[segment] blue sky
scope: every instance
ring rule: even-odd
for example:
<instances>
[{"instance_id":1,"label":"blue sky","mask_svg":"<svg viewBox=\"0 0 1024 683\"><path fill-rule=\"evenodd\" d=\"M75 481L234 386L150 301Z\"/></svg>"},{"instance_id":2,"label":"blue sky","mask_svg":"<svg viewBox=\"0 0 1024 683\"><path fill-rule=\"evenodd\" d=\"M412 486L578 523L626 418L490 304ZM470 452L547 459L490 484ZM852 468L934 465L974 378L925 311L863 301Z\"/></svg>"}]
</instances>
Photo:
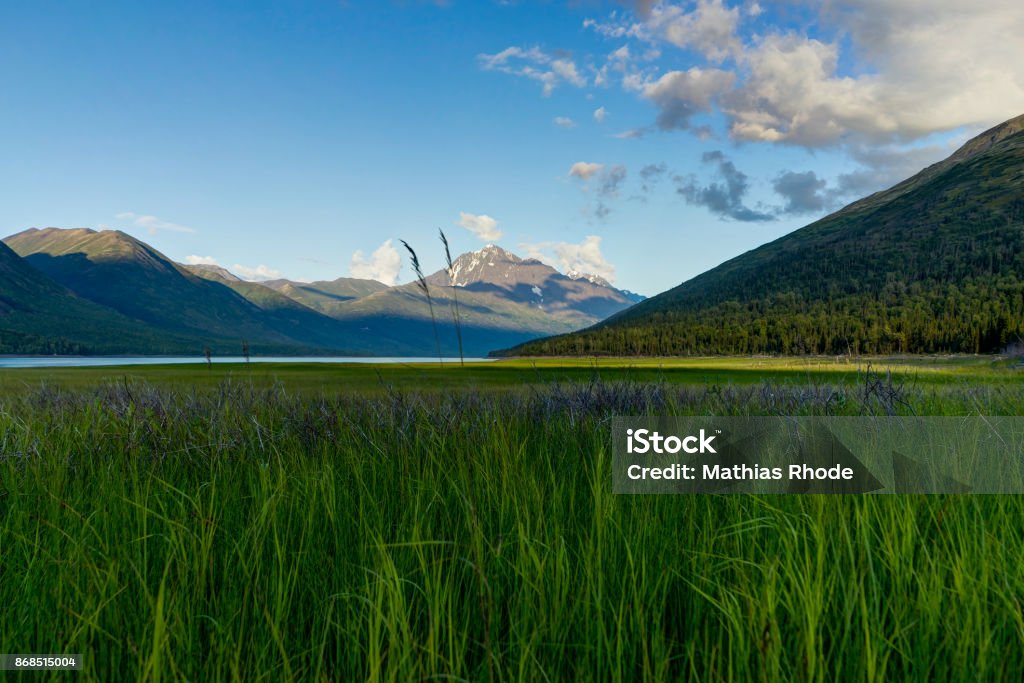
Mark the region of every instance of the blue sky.
<instances>
[{"instance_id":1,"label":"blue sky","mask_svg":"<svg viewBox=\"0 0 1024 683\"><path fill-rule=\"evenodd\" d=\"M943 158L967 136L1024 111L1024 13L1015 2L845 0L821 3L710 0L636 3L531 1L365 2L332 0L144 3L34 1L0 6L0 128L3 132L0 217L4 233L45 226L124 229L178 260L213 260L248 277L326 279L352 274L407 282L399 238L414 244L429 270L441 265L436 229L445 228L457 252L493 241L519 254L606 276L622 287L652 295Z\"/></svg>"}]
</instances>

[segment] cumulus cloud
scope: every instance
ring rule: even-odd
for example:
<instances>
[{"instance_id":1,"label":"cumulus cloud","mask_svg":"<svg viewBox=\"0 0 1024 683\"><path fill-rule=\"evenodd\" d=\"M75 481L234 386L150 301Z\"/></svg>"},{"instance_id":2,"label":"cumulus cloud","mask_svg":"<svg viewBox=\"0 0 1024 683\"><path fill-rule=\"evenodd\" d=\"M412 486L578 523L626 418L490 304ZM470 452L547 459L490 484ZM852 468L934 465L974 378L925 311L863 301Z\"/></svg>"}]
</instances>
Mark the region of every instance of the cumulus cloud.
<instances>
[{"instance_id":1,"label":"cumulus cloud","mask_svg":"<svg viewBox=\"0 0 1024 683\"><path fill-rule=\"evenodd\" d=\"M193 228L165 221L155 216L151 215L138 214L133 212L122 212L115 215L117 219L130 222L133 226L145 229L152 235L154 235L161 231L184 233L193 233L197 232Z\"/></svg>"},{"instance_id":2,"label":"cumulus cloud","mask_svg":"<svg viewBox=\"0 0 1024 683\"><path fill-rule=\"evenodd\" d=\"M189 265L207 265L218 266L220 265L216 259L210 256L189 255L185 257L185 263Z\"/></svg>"},{"instance_id":3,"label":"cumulus cloud","mask_svg":"<svg viewBox=\"0 0 1024 683\"><path fill-rule=\"evenodd\" d=\"M230 270L243 280L252 281L263 281L283 278L284 274L280 271L274 269L262 264L255 267L251 267L239 264L234 264Z\"/></svg>"},{"instance_id":4,"label":"cumulus cloud","mask_svg":"<svg viewBox=\"0 0 1024 683\"><path fill-rule=\"evenodd\" d=\"M608 115L607 111L605 107L601 106L593 112L593 116L594 120L598 123L603 123Z\"/></svg>"},{"instance_id":5,"label":"cumulus cloud","mask_svg":"<svg viewBox=\"0 0 1024 683\"><path fill-rule=\"evenodd\" d=\"M857 78L835 77L839 56L837 45L792 35L776 35L765 38L747 54L749 75L743 85L725 99L725 109L732 119L730 131L734 138L754 141L785 142L810 147L828 146L841 142L844 136L855 131L867 137L880 139L904 133L912 136L911 127L918 127L917 121L900 126L898 114L885 105L887 87L879 75L867 75ZM925 130L917 130L916 135L925 134Z\"/></svg>"},{"instance_id":6,"label":"cumulus cloud","mask_svg":"<svg viewBox=\"0 0 1024 683\"><path fill-rule=\"evenodd\" d=\"M772 36L750 50L751 83L743 88L734 116L738 124L737 137L759 139L764 136L807 146L834 144L849 136L870 142L908 140L965 126L980 127L998 122L1024 111L1024 60L1019 59L1019 36L1024 34L1024 6L1016 0L966 4L958 0L898 2L894 0L835 0L823 4L823 19L849 33L853 54L841 55L838 42L824 43L809 37ZM859 58L868 68L858 75L842 75L837 68L841 57Z\"/></svg>"},{"instance_id":7,"label":"cumulus cloud","mask_svg":"<svg viewBox=\"0 0 1024 683\"><path fill-rule=\"evenodd\" d=\"M590 29L607 38L635 38L639 37L636 29L640 27L640 23L631 25L623 22L616 21L617 17L617 13L613 13L610 21L603 22L590 18L584 20L583 26Z\"/></svg>"},{"instance_id":8,"label":"cumulus cloud","mask_svg":"<svg viewBox=\"0 0 1024 683\"><path fill-rule=\"evenodd\" d=\"M736 32L740 17L739 8L726 6L721 0L699 0L691 10L680 4L669 2L646 2L636 3L636 16L641 21L630 21L613 13L609 21L586 20L583 25L608 38L633 38L652 43L663 41L676 47L696 52L713 61L719 62L740 52L743 46Z\"/></svg>"},{"instance_id":9,"label":"cumulus cloud","mask_svg":"<svg viewBox=\"0 0 1024 683\"><path fill-rule=\"evenodd\" d=\"M698 0L696 7L691 11L686 11L680 6L667 3L653 7L646 15L647 29L676 47L695 50L714 62L720 62L728 57L739 53L741 46L736 30L739 18L739 10L735 8L727 8L721 0Z\"/></svg>"},{"instance_id":10,"label":"cumulus cloud","mask_svg":"<svg viewBox=\"0 0 1024 683\"><path fill-rule=\"evenodd\" d=\"M780 174L775 178L772 184L774 190L785 200L785 204L781 209L782 213L797 215L811 213L818 213L834 207L836 198L834 194L827 191L827 179L819 178L814 171L798 172L787 171Z\"/></svg>"},{"instance_id":11,"label":"cumulus cloud","mask_svg":"<svg viewBox=\"0 0 1024 683\"><path fill-rule=\"evenodd\" d=\"M655 81L645 84L642 88L642 94L659 109L656 121L658 127L663 130L683 130L691 128L691 118L699 113L711 111L714 101L732 87L735 81L735 74L718 69L704 69L693 67L686 71L672 71L665 74Z\"/></svg>"},{"instance_id":12,"label":"cumulus cloud","mask_svg":"<svg viewBox=\"0 0 1024 683\"><path fill-rule=\"evenodd\" d=\"M464 212L460 212L459 225L473 233L481 240L491 242L501 239L503 233L498 227L498 221L487 215L476 215Z\"/></svg>"},{"instance_id":13,"label":"cumulus cloud","mask_svg":"<svg viewBox=\"0 0 1024 683\"><path fill-rule=\"evenodd\" d=\"M889 187L947 156L954 151L953 147L945 145L931 145L908 148L904 146L892 145L873 146L855 145L849 148L850 157L860 165L859 169L838 176L838 191L846 195L858 196Z\"/></svg>"},{"instance_id":14,"label":"cumulus cloud","mask_svg":"<svg viewBox=\"0 0 1024 683\"><path fill-rule=\"evenodd\" d=\"M599 163L585 162L580 161L573 164L570 169L568 175L586 181L604 168L604 165Z\"/></svg>"},{"instance_id":15,"label":"cumulus cloud","mask_svg":"<svg viewBox=\"0 0 1024 683\"><path fill-rule=\"evenodd\" d=\"M480 65L484 70L495 71L538 81L542 86L543 95L549 96L558 85L566 83L579 88L585 87L589 83L571 56L560 54L551 54L538 47L524 48L513 46L494 54L480 54L477 58Z\"/></svg>"},{"instance_id":16,"label":"cumulus cloud","mask_svg":"<svg viewBox=\"0 0 1024 683\"><path fill-rule=\"evenodd\" d=\"M376 280L390 286L395 284L402 266L401 257L397 249L392 245L392 240L388 239L377 248L368 259L360 249L352 254L350 269L351 277Z\"/></svg>"},{"instance_id":17,"label":"cumulus cloud","mask_svg":"<svg viewBox=\"0 0 1024 683\"><path fill-rule=\"evenodd\" d=\"M760 222L774 220L774 215L752 209L745 205L744 200L749 188L748 176L737 169L733 163L720 151L706 152L702 158L703 162L715 166L720 182L713 182L705 185L698 182L695 177L676 177L676 191L690 204L704 207L716 215L744 222Z\"/></svg>"},{"instance_id":18,"label":"cumulus cloud","mask_svg":"<svg viewBox=\"0 0 1024 683\"><path fill-rule=\"evenodd\" d=\"M655 5L662 0L634 0L633 4L636 14L641 17L647 17Z\"/></svg>"},{"instance_id":19,"label":"cumulus cloud","mask_svg":"<svg viewBox=\"0 0 1024 683\"><path fill-rule=\"evenodd\" d=\"M777 211L782 214L796 214L817 213L834 210L846 203L877 191L888 188L920 171L927 166L948 156L952 150L950 146L936 145L909 148L893 145L876 147L854 146L849 151L850 157L859 164L858 169L840 174L831 182L812 171L797 172L785 171L776 176L772 183L773 189L785 202Z\"/></svg>"},{"instance_id":20,"label":"cumulus cloud","mask_svg":"<svg viewBox=\"0 0 1024 683\"><path fill-rule=\"evenodd\" d=\"M652 47L647 49L634 51L627 45L623 45L606 55L604 63L598 68L590 67L593 72L593 85L598 86L608 86L615 80L620 80L624 84L642 80L646 68L645 63L653 60L660 56L660 50Z\"/></svg>"},{"instance_id":21,"label":"cumulus cloud","mask_svg":"<svg viewBox=\"0 0 1024 683\"><path fill-rule=\"evenodd\" d=\"M602 236L589 235L581 243L559 242L524 243L519 246L530 258L535 258L565 273L573 272L598 276L610 282L615 281L615 268L604 256L601 251Z\"/></svg>"},{"instance_id":22,"label":"cumulus cloud","mask_svg":"<svg viewBox=\"0 0 1024 683\"><path fill-rule=\"evenodd\" d=\"M982 3L966 3L961 0L824 0L820 3L798 2L808 14L807 31L794 33L791 24L773 21L758 2L699 0L694 4L668 1L635 3L635 14L612 13L608 21L589 20L585 25L607 37L678 48L688 56L697 53L714 66L702 69L715 75L705 83L673 75L688 71L630 75L623 87L640 91L656 106L658 125L663 130L687 129L694 112L716 109L724 115L733 139L819 148L863 144L902 144L934 134L964 128L977 130L1024 112L1024 60L1020 59L1020 36L1024 34L1024 5L1017 0L992 0Z\"/></svg>"},{"instance_id":23,"label":"cumulus cloud","mask_svg":"<svg viewBox=\"0 0 1024 683\"><path fill-rule=\"evenodd\" d=\"M572 119L568 117L559 116L555 117L553 121L557 126L568 129L574 128L576 124Z\"/></svg>"}]
</instances>

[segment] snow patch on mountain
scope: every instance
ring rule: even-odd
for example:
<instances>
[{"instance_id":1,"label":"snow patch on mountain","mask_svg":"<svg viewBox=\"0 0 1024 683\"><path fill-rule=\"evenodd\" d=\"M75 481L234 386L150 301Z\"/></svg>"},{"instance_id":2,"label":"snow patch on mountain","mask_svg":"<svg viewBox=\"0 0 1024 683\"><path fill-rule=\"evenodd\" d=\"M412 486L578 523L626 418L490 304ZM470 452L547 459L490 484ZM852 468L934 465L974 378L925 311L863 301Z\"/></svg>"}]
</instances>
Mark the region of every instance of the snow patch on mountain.
<instances>
[{"instance_id":1,"label":"snow patch on mountain","mask_svg":"<svg viewBox=\"0 0 1024 683\"><path fill-rule=\"evenodd\" d=\"M572 280L585 280L597 285L607 287L612 287L611 283L606 279L599 276L570 269L564 274Z\"/></svg>"}]
</instances>

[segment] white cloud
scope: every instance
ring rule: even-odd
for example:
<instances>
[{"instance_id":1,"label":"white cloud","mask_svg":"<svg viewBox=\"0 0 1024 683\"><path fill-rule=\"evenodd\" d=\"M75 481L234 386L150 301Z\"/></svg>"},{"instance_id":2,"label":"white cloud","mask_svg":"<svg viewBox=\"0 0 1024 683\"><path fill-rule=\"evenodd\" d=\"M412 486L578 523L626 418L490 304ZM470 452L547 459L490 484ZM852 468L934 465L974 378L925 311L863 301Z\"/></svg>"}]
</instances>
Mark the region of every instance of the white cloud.
<instances>
[{"instance_id":1,"label":"white cloud","mask_svg":"<svg viewBox=\"0 0 1024 683\"><path fill-rule=\"evenodd\" d=\"M361 250L354 252L351 259L350 272L352 277L376 280L390 286L395 284L402 266L400 252L392 245L392 240L388 239L373 252L370 258L366 258Z\"/></svg>"},{"instance_id":2,"label":"white cloud","mask_svg":"<svg viewBox=\"0 0 1024 683\"><path fill-rule=\"evenodd\" d=\"M571 118L559 116L555 117L553 121L557 126L568 129L574 128L576 124Z\"/></svg>"},{"instance_id":3,"label":"white cloud","mask_svg":"<svg viewBox=\"0 0 1024 683\"><path fill-rule=\"evenodd\" d=\"M181 233L195 233L196 231L189 227L165 221L155 216L139 214L132 212L122 212L115 215L118 220L130 221L133 226L145 229L153 236L160 231L176 232Z\"/></svg>"},{"instance_id":4,"label":"white cloud","mask_svg":"<svg viewBox=\"0 0 1024 683\"><path fill-rule=\"evenodd\" d=\"M601 106L593 112L593 116L594 120L598 123L603 123L607 117L608 113L605 107Z\"/></svg>"},{"instance_id":5,"label":"white cloud","mask_svg":"<svg viewBox=\"0 0 1024 683\"><path fill-rule=\"evenodd\" d=\"M841 56L837 45L828 46L835 56L824 62L822 72L804 69L799 83L790 83L776 76L758 89L763 92L776 81L784 87L764 108L775 117L782 139L800 144L815 143L823 137L831 143L847 132L869 140L902 140L966 126L983 127L1024 112L1024 61L1020 57L1020 36L1024 34L1024 5L1016 0L993 0L982 3L966 3L959 0L831 0L823 5L823 19L850 35L854 53ZM861 57L860 68L866 75L844 76L837 73L836 64L840 57ZM759 51L754 54L757 63L773 58ZM783 99L791 93L799 99L793 106ZM789 63L815 63L805 55L803 61L793 57ZM826 120L835 119L838 132L830 130ZM790 53L800 53L800 43L788 46ZM823 102L825 97L837 97L839 101Z\"/></svg>"},{"instance_id":6,"label":"white cloud","mask_svg":"<svg viewBox=\"0 0 1024 683\"><path fill-rule=\"evenodd\" d=\"M218 262L214 257L208 256L189 255L185 257L185 263L189 265L208 265L219 266Z\"/></svg>"},{"instance_id":7,"label":"white cloud","mask_svg":"<svg viewBox=\"0 0 1024 683\"><path fill-rule=\"evenodd\" d=\"M858 144L899 144L962 128L976 131L1024 112L1024 59L1020 58L1020 36L1024 34L1024 4L1017 0L991 0L974 4L959 0L824 0L818 3L796 2L812 15L803 32L795 32L789 23L769 23L773 18L754 0L697 0L696 4L666 1L637 3L635 15L613 12L607 21L588 20L584 25L607 37L679 48L687 53L697 52L713 64L656 74L631 70L623 74L623 88L642 92L658 109L658 126L663 129L687 128L692 113L717 108L726 116L733 139L797 145L812 148ZM744 22L756 23L756 29L744 26Z\"/></svg>"},{"instance_id":8,"label":"white cloud","mask_svg":"<svg viewBox=\"0 0 1024 683\"><path fill-rule=\"evenodd\" d=\"M487 215L476 215L464 212L460 212L459 225L468 230L482 240L492 242L501 239L503 233L498 227L498 221Z\"/></svg>"},{"instance_id":9,"label":"white cloud","mask_svg":"<svg viewBox=\"0 0 1024 683\"><path fill-rule=\"evenodd\" d=\"M582 180L587 181L605 166L599 163L585 162L577 162L572 165L569 171L568 175L572 177L576 177Z\"/></svg>"},{"instance_id":10,"label":"white cloud","mask_svg":"<svg viewBox=\"0 0 1024 683\"><path fill-rule=\"evenodd\" d=\"M630 38L652 43L663 41L680 48L697 51L712 61L720 62L738 53L743 48L737 33L740 13L737 7L729 8L720 0L698 0L694 9L688 11L682 5L669 2L648 3L644 8L638 8L639 21L623 21L618 13L613 13L609 21L602 22L591 19L584 21L584 26L608 38Z\"/></svg>"},{"instance_id":11,"label":"white cloud","mask_svg":"<svg viewBox=\"0 0 1024 683\"><path fill-rule=\"evenodd\" d=\"M255 267L250 267L239 264L235 264L231 267L231 271L243 280L252 281L263 281L283 278L284 274L280 271L274 269L262 264Z\"/></svg>"},{"instance_id":12,"label":"white cloud","mask_svg":"<svg viewBox=\"0 0 1024 683\"><path fill-rule=\"evenodd\" d=\"M566 83L581 88L588 85L588 81L574 61L570 57L551 55L537 47L523 48L512 46L492 55L482 54L478 55L478 61L484 70L490 70L535 80L541 83L543 94L548 97L559 84Z\"/></svg>"},{"instance_id":13,"label":"white cloud","mask_svg":"<svg viewBox=\"0 0 1024 683\"><path fill-rule=\"evenodd\" d=\"M572 60L566 59L556 59L551 62L551 68L553 72L567 82L577 87L585 87L588 81L580 74L576 65Z\"/></svg>"},{"instance_id":14,"label":"white cloud","mask_svg":"<svg viewBox=\"0 0 1024 683\"><path fill-rule=\"evenodd\" d=\"M695 9L689 13L679 6L667 3L656 6L650 11L647 20L648 29L676 47L696 50L712 61L720 62L741 51L741 44L736 32L739 16L738 8L726 8L721 0L699 0Z\"/></svg>"},{"instance_id":15,"label":"white cloud","mask_svg":"<svg viewBox=\"0 0 1024 683\"><path fill-rule=\"evenodd\" d=\"M610 282L615 281L615 268L601 253L602 236L589 235L581 243L557 242L546 242L531 244L524 243L519 246L529 257L538 259L565 273L572 271L601 277Z\"/></svg>"},{"instance_id":16,"label":"white cloud","mask_svg":"<svg viewBox=\"0 0 1024 683\"><path fill-rule=\"evenodd\" d=\"M631 23L618 21L618 13L613 11L610 22L603 22L592 19L586 19L583 23L584 28L588 28L607 38L613 38L617 39L626 38L649 38L643 23Z\"/></svg>"},{"instance_id":17,"label":"white cloud","mask_svg":"<svg viewBox=\"0 0 1024 683\"><path fill-rule=\"evenodd\" d=\"M718 69L704 69L693 67L685 71L672 71L665 74L656 81L644 85L642 89L643 95L658 107L657 126L663 130L680 129L687 129L691 127L691 118L698 113L710 111L715 100L733 86L735 75L730 72Z\"/></svg>"}]
</instances>

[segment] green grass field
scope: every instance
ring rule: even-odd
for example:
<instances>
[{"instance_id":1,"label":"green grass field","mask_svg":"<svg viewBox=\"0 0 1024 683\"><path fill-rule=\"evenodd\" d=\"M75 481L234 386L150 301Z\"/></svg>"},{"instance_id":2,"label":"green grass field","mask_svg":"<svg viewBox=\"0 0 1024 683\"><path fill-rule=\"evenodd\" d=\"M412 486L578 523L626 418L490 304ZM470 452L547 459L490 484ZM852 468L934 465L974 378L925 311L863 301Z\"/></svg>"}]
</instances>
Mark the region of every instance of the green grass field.
<instances>
[{"instance_id":1,"label":"green grass field","mask_svg":"<svg viewBox=\"0 0 1024 683\"><path fill-rule=\"evenodd\" d=\"M469 680L473 681L640 680L1021 680L1024 675L1024 572L1024 500L1008 496L619 496L611 494L609 418L613 415L674 414L991 414L1024 415L1024 370L991 358L910 359L814 360L511 361L470 367L273 365L0 371L0 653L83 653L86 680Z\"/></svg>"},{"instance_id":2,"label":"green grass field","mask_svg":"<svg viewBox=\"0 0 1024 683\"><path fill-rule=\"evenodd\" d=\"M1015 361L989 356L912 356L849 359L828 357L802 358L670 358L516 359L482 363L467 363L464 368L450 363L365 364L288 363L214 364L208 368L201 360L192 365L136 366L53 369L0 369L0 395L15 393L47 383L67 388L90 388L105 382L144 381L177 388L212 387L226 380L243 380L263 387L282 382L289 391L314 392L373 392L385 389L431 390L508 389L561 382L617 381L621 380L689 384L751 385L769 382L848 385L860 381L865 372L888 373L903 383L938 385L1011 385L1021 381L1024 373L1015 371Z\"/></svg>"}]
</instances>

